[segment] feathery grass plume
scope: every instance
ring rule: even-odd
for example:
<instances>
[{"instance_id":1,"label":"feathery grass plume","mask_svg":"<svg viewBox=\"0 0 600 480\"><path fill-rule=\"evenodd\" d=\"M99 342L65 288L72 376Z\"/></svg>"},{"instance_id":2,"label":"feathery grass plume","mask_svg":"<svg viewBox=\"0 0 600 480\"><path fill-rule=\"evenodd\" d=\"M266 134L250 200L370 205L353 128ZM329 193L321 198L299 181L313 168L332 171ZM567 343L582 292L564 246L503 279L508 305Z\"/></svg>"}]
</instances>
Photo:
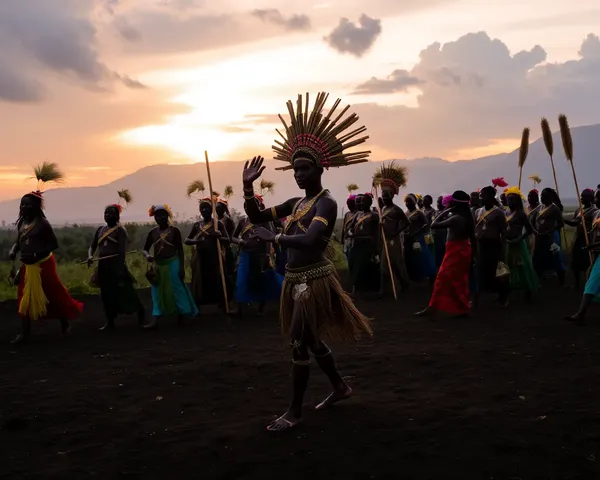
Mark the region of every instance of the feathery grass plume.
<instances>
[{"instance_id":1,"label":"feathery grass plume","mask_svg":"<svg viewBox=\"0 0 600 480\"><path fill-rule=\"evenodd\" d=\"M204 194L205 188L204 182L201 180L195 180L188 185L186 192L186 193L189 199L192 195L196 193Z\"/></svg>"},{"instance_id":2,"label":"feathery grass plume","mask_svg":"<svg viewBox=\"0 0 600 480\"><path fill-rule=\"evenodd\" d=\"M127 205L133 201L132 195L128 189L123 189L118 191L118 194L119 198L123 200Z\"/></svg>"},{"instance_id":3,"label":"feathery grass plume","mask_svg":"<svg viewBox=\"0 0 600 480\"><path fill-rule=\"evenodd\" d=\"M355 183L349 183L346 187L348 192L351 193L357 190L359 190L359 186Z\"/></svg>"},{"instance_id":4,"label":"feathery grass plume","mask_svg":"<svg viewBox=\"0 0 600 480\"><path fill-rule=\"evenodd\" d=\"M521 143L519 151L518 166L522 169L526 161L528 155L530 130L528 127L523 129L521 140Z\"/></svg>"},{"instance_id":5,"label":"feathery grass plume","mask_svg":"<svg viewBox=\"0 0 600 480\"><path fill-rule=\"evenodd\" d=\"M540 184L542 181L541 177L539 175L535 174L531 175L527 178L530 180L534 183L534 186Z\"/></svg>"},{"instance_id":6,"label":"feathery grass plume","mask_svg":"<svg viewBox=\"0 0 600 480\"><path fill-rule=\"evenodd\" d=\"M260 184L260 191L261 195L264 195L268 193L273 195L275 187L275 182L264 179L261 179Z\"/></svg>"},{"instance_id":7,"label":"feathery grass plume","mask_svg":"<svg viewBox=\"0 0 600 480\"><path fill-rule=\"evenodd\" d=\"M561 137L565 154L568 161L573 162L573 142L568 120L566 115L560 114L558 119L560 128Z\"/></svg>"},{"instance_id":8,"label":"feathery grass plume","mask_svg":"<svg viewBox=\"0 0 600 480\"><path fill-rule=\"evenodd\" d=\"M543 140L548 154L552 157L554 152L553 137L552 132L550 128L548 120L544 117L541 121L541 127L543 136Z\"/></svg>"},{"instance_id":9,"label":"feathery grass plume","mask_svg":"<svg viewBox=\"0 0 600 480\"><path fill-rule=\"evenodd\" d=\"M383 163L381 167L376 171L373 177L373 185L385 187L387 185L391 187L397 195L399 189L406 186L407 183L408 171L407 167L397 165L395 161L392 161L388 163Z\"/></svg>"},{"instance_id":10,"label":"feathery grass plume","mask_svg":"<svg viewBox=\"0 0 600 480\"><path fill-rule=\"evenodd\" d=\"M51 183L60 183L64 182L64 175L59 169L57 163L44 162L40 165L34 167L34 177L29 178L35 178L38 182L38 190L40 190L44 184Z\"/></svg>"},{"instance_id":11,"label":"feathery grass plume","mask_svg":"<svg viewBox=\"0 0 600 480\"><path fill-rule=\"evenodd\" d=\"M223 193L224 198L228 200L233 194L234 192L233 187L230 185L226 185L224 189L224 195Z\"/></svg>"}]
</instances>

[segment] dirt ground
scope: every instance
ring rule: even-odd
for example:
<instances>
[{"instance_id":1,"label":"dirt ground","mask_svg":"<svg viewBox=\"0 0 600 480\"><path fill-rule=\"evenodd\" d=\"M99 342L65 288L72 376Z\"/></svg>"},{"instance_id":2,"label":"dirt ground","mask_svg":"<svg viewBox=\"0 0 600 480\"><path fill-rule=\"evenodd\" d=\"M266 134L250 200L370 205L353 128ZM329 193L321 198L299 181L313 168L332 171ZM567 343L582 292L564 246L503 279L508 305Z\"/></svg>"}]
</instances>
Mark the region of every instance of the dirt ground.
<instances>
[{"instance_id":1,"label":"dirt ground","mask_svg":"<svg viewBox=\"0 0 600 480\"><path fill-rule=\"evenodd\" d=\"M476 317L465 320L441 319L435 322L413 318L412 313L427 302L428 289L416 290L396 303L389 301L360 304L361 309L375 318L375 337L370 341L334 349L340 369L355 390L355 397L327 412L316 412L312 407L330 391L324 375L314 366L305 405L305 424L281 436L265 432L265 424L286 409L290 387L290 353L279 335L275 313L263 318L250 317L230 322L215 313L180 327L167 321L158 332L139 332L133 318L123 318L115 335L100 334L94 329L103 322L99 298L86 298L86 311L69 338L60 338L55 322L35 324L33 343L19 349L6 345L17 328L14 303L0 304L0 475L4 478L68 478L323 479L589 479L600 477L600 326L592 322L599 314L590 315L591 326L577 328L560 319L579 303L577 291L545 290L542 303L529 306L516 300L508 311L499 311L485 301Z\"/></svg>"}]
</instances>

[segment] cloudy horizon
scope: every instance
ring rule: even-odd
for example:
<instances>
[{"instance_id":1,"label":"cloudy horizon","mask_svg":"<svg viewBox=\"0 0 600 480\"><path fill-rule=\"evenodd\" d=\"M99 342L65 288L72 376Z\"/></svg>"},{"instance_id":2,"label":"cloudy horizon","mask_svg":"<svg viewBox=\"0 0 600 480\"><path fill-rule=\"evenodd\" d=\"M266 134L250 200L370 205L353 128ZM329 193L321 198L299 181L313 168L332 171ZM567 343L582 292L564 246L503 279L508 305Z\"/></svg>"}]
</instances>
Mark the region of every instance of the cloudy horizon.
<instances>
[{"instance_id":1,"label":"cloudy horizon","mask_svg":"<svg viewBox=\"0 0 600 480\"><path fill-rule=\"evenodd\" d=\"M224 0L217 2L195 0L4 0L0 5L0 115L2 119L0 163L0 200L22 193L32 165L45 160L58 162L68 176L67 186L101 185L148 165L159 163L187 163L201 160L205 148L214 160L241 160L258 153L270 157L278 113L284 113L286 101L299 93L325 91L351 105L368 129L373 159L435 157L453 160L473 158L517 149L522 127L532 127L532 141L539 136L539 118L546 115L553 122L559 112L568 114L572 126L600 123L600 99L593 93L600 80L600 6L590 0L551 5L535 0L518 5L493 0L476 4L462 0L305 0Z\"/></svg>"}]
</instances>

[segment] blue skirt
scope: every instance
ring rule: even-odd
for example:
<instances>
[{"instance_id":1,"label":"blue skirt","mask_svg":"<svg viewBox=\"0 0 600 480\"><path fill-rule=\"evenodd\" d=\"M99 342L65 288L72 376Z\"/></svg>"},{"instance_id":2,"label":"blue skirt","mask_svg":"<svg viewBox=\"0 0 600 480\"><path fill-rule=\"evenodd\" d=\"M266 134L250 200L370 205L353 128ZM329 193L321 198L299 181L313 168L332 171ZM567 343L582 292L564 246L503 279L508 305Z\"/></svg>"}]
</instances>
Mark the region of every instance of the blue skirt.
<instances>
[{"instance_id":1,"label":"blue skirt","mask_svg":"<svg viewBox=\"0 0 600 480\"><path fill-rule=\"evenodd\" d=\"M244 251L240 251L237 273L236 290L236 303L250 303L257 302L276 301L280 299L283 281L284 277L271 268L265 268L263 272L262 262L265 260L259 255Z\"/></svg>"},{"instance_id":2,"label":"blue skirt","mask_svg":"<svg viewBox=\"0 0 600 480\"><path fill-rule=\"evenodd\" d=\"M600 255L598 255L595 261L593 266L589 277L586 283L584 293L586 295L592 295L595 297L594 301L600 303Z\"/></svg>"},{"instance_id":3,"label":"blue skirt","mask_svg":"<svg viewBox=\"0 0 600 480\"><path fill-rule=\"evenodd\" d=\"M176 314L193 316L198 314L198 309L186 284L179 278L180 266L179 258L176 256L164 261L157 261L158 276L159 280L158 285L151 285L151 291L153 306L153 316L157 316L172 315Z\"/></svg>"},{"instance_id":4,"label":"blue skirt","mask_svg":"<svg viewBox=\"0 0 600 480\"><path fill-rule=\"evenodd\" d=\"M433 256L425 240L424 233L411 236L406 236L405 241L405 260L409 278L414 282L419 283L426 279L431 279L435 277L436 273L436 268ZM413 243L419 243L421 247L419 252L413 249Z\"/></svg>"}]
</instances>

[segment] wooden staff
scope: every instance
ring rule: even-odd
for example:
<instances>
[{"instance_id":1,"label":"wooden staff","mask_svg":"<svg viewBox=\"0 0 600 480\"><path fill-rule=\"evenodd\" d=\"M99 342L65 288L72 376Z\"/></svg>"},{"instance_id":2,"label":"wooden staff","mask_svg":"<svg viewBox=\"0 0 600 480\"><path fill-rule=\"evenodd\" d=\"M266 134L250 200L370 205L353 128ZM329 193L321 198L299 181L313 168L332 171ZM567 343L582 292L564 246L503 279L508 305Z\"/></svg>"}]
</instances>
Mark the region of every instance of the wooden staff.
<instances>
[{"instance_id":1,"label":"wooden staff","mask_svg":"<svg viewBox=\"0 0 600 480\"><path fill-rule=\"evenodd\" d=\"M548 120L546 118L542 118L541 123L541 127L545 146L550 159L553 176L555 184L555 189L558 196L560 196L556 173L555 166L553 159L554 146L553 145L553 137L552 132L550 128ZM565 248L568 250L568 244L566 234L564 228L561 231Z\"/></svg>"},{"instance_id":2,"label":"wooden staff","mask_svg":"<svg viewBox=\"0 0 600 480\"><path fill-rule=\"evenodd\" d=\"M562 141L565 155L571 166L575 186L580 210L581 220L584 232L586 246L590 245L584 214L583 205L581 201L581 194L579 188L573 161L573 143L569 125L566 115L560 113L559 118L559 123ZM592 252L588 250L590 262L590 267L594 265L594 260Z\"/></svg>"},{"instance_id":3,"label":"wooden staff","mask_svg":"<svg viewBox=\"0 0 600 480\"><path fill-rule=\"evenodd\" d=\"M518 186L519 190L521 189L523 168L527 158L529 146L529 137L530 131L527 127L523 129L522 134L518 160L519 172L519 179Z\"/></svg>"},{"instance_id":4,"label":"wooden staff","mask_svg":"<svg viewBox=\"0 0 600 480\"><path fill-rule=\"evenodd\" d=\"M229 314L229 305L228 300L226 279L225 274L223 262L220 238L217 238L217 247L219 263L225 306L226 313ZM218 216L216 210L216 203L214 195L211 194L211 200L213 216L213 221L215 230L218 230L219 221L218 220ZM209 160L207 151L205 151L205 160L207 171L208 180L209 186L209 191L213 192L211 175L210 171Z\"/></svg>"},{"instance_id":5,"label":"wooden staff","mask_svg":"<svg viewBox=\"0 0 600 480\"><path fill-rule=\"evenodd\" d=\"M379 197L378 188L376 184L374 184L373 187L375 191L375 198L376 206L379 217L383 243L384 249L386 256L387 263L388 269L390 276L393 291L394 299L397 300L397 293L395 283L394 274L392 268L388 249L385 232L383 228L383 218L381 210L378 201Z\"/></svg>"},{"instance_id":6,"label":"wooden staff","mask_svg":"<svg viewBox=\"0 0 600 480\"><path fill-rule=\"evenodd\" d=\"M95 258L92 259L94 262L112 258L119 256L121 254L112 254L107 256ZM137 250L131 250L133 251L126 252L125 255L131 254L133 253L137 253ZM81 262L79 263L81 264L86 264L89 262L86 260Z\"/></svg>"}]
</instances>

